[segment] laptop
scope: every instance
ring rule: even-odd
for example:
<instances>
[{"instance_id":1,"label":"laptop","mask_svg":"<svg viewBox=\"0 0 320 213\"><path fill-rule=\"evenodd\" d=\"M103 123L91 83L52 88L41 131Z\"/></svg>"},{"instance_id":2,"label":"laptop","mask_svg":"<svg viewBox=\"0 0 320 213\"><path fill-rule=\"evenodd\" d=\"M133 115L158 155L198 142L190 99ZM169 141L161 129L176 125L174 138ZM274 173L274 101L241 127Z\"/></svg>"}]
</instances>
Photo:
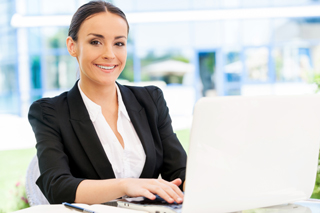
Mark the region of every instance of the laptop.
<instances>
[{"instance_id":1,"label":"laptop","mask_svg":"<svg viewBox=\"0 0 320 213\"><path fill-rule=\"evenodd\" d=\"M185 213L204 212L232 212L290 203L310 198L314 187L318 162L320 135L320 96L315 95L299 96L225 97L202 98L195 105L191 131L186 174L186 184L184 201L183 205L166 205L163 200L156 204L151 204L144 198L128 198L119 202L117 206L158 213L181 212Z\"/></svg>"}]
</instances>

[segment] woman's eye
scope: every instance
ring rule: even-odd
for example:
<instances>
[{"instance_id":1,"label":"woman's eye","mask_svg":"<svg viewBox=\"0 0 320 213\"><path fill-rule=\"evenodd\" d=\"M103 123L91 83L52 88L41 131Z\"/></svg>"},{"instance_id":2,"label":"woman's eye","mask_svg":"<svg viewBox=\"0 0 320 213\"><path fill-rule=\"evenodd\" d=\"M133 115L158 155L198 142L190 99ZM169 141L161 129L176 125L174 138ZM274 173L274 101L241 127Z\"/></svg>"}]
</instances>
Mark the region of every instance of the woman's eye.
<instances>
[{"instance_id":1,"label":"woman's eye","mask_svg":"<svg viewBox=\"0 0 320 213\"><path fill-rule=\"evenodd\" d=\"M122 42L117 42L116 45L119 46L123 46L126 45Z\"/></svg>"},{"instance_id":2,"label":"woman's eye","mask_svg":"<svg viewBox=\"0 0 320 213\"><path fill-rule=\"evenodd\" d=\"M101 42L94 40L95 41L91 41L92 46L93 45L97 45L102 43Z\"/></svg>"}]
</instances>

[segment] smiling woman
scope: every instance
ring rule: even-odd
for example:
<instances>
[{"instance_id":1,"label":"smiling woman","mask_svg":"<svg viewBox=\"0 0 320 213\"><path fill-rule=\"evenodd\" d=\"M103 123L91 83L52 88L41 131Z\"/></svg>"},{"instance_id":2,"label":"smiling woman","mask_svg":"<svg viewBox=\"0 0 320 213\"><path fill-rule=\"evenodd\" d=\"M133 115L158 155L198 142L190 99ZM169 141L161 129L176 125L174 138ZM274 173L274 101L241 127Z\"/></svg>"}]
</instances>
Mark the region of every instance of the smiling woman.
<instances>
[{"instance_id":1,"label":"smiling woman","mask_svg":"<svg viewBox=\"0 0 320 213\"><path fill-rule=\"evenodd\" d=\"M114 83L125 66L127 54L126 46L127 38L127 23L122 17L108 12L102 12L90 16L79 28L77 42L69 36L67 39L67 45L70 55L76 57L79 64L80 72L80 86L86 95L89 95L90 89L96 85L100 86L105 85L111 85L115 90ZM97 93L93 93L94 97Z\"/></svg>"},{"instance_id":2,"label":"smiling woman","mask_svg":"<svg viewBox=\"0 0 320 213\"><path fill-rule=\"evenodd\" d=\"M69 54L77 59L80 71L80 79L71 90L53 98L43 98L33 103L30 108L29 119L37 140L37 154L41 173L37 183L39 187L50 203L74 202L89 203L102 203L125 195L132 196L144 196L151 199L155 199L155 194L159 195L170 203L175 202L180 203L184 200L182 191L185 180L186 154L172 129L170 116L161 90L155 86L141 87L132 87L120 85L116 80L124 69L126 62L127 52L126 48L129 26L124 13L118 8L109 3L102 1L92 1L80 7L73 17L66 42ZM157 179L160 174L163 179Z\"/></svg>"}]
</instances>

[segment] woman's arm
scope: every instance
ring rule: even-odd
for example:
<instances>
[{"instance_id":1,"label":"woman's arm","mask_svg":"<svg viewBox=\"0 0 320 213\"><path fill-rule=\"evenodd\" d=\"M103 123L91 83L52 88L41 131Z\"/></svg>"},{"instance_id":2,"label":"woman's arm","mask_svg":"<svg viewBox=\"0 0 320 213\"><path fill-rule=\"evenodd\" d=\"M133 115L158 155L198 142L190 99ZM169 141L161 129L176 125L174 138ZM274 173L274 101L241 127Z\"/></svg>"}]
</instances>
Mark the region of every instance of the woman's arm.
<instances>
[{"instance_id":1,"label":"woman's arm","mask_svg":"<svg viewBox=\"0 0 320 213\"><path fill-rule=\"evenodd\" d=\"M180 189L183 190L184 183L185 179L186 165L187 157L186 153L176 135L173 131L171 118L169 114L169 110L167 106L162 92L159 88L152 86L146 88L148 92L152 98L154 103L157 110L157 128L161 142L163 151L163 162L161 170L161 174L162 178L170 181L179 178L182 180L182 184L180 185Z\"/></svg>"},{"instance_id":2,"label":"woman's arm","mask_svg":"<svg viewBox=\"0 0 320 213\"><path fill-rule=\"evenodd\" d=\"M76 178L72 176L69 166L69 156L64 152L65 148L62 142L58 116L59 114L56 110L54 104L56 102L46 98L47 99L42 99L35 102L30 106L28 117L36 138L37 144L36 144L38 160L39 162L40 175L36 182L44 195L51 204L58 204L64 202L73 202L75 197L76 190L80 182L83 181L83 178Z\"/></svg>"},{"instance_id":3,"label":"woman's arm","mask_svg":"<svg viewBox=\"0 0 320 213\"><path fill-rule=\"evenodd\" d=\"M75 203L86 203L88 204L101 203L115 199L120 197L126 195L133 197L142 196L146 197L150 199L155 199L155 194L157 194L168 202L171 203L175 202L180 203L183 201L183 194L178 187L181 183L181 179L177 179L171 182L166 181L161 179L139 179L127 178L125 179L118 179L96 180L83 180L79 185L77 189L76 194Z\"/></svg>"}]
</instances>

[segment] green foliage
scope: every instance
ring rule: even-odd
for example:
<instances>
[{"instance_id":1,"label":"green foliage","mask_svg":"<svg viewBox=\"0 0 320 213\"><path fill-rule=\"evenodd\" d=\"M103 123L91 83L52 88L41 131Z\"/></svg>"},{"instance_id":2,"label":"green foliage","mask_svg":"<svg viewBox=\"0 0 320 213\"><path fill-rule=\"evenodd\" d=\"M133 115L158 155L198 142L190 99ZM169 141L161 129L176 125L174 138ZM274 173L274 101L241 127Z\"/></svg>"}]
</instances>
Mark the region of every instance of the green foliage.
<instances>
[{"instance_id":1,"label":"green foliage","mask_svg":"<svg viewBox=\"0 0 320 213\"><path fill-rule=\"evenodd\" d=\"M320 152L319 150L318 166L316 178L316 180L313 192L311 198L318 199L320 199ZM320 73L315 73L311 78L310 83L314 83L318 86L317 87L316 93L318 93L320 90Z\"/></svg>"},{"instance_id":2,"label":"green foliage","mask_svg":"<svg viewBox=\"0 0 320 213\"><path fill-rule=\"evenodd\" d=\"M317 94L320 90L320 73L316 73L315 75L314 73L313 80L312 79L311 83L315 83L317 85L317 89L316 92Z\"/></svg>"},{"instance_id":3,"label":"green foliage","mask_svg":"<svg viewBox=\"0 0 320 213\"><path fill-rule=\"evenodd\" d=\"M188 153L189 147L189 146L190 130L188 129L183 129L185 130L180 130L176 131L176 134L180 142L187 153Z\"/></svg>"},{"instance_id":4,"label":"green foliage","mask_svg":"<svg viewBox=\"0 0 320 213\"><path fill-rule=\"evenodd\" d=\"M319 153L318 166L316 178L316 182L314 188L313 193L311 197L312 198L316 199L320 199L320 151Z\"/></svg>"},{"instance_id":5,"label":"green foliage","mask_svg":"<svg viewBox=\"0 0 320 213\"><path fill-rule=\"evenodd\" d=\"M16 185L18 180L24 180L26 173L27 168L32 158L36 153L35 147L30 149L10 150L0 151L0 194L0 213L5 212L13 212L16 207L20 206L21 194L23 195L24 187L23 183L20 184L18 188ZM19 196L15 195L18 194Z\"/></svg>"},{"instance_id":6,"label":"green foliage","mask_svg":"<svg viewBox=\"0 0 320 213\"><path fill-rule=\"evenodd\" d=\"M30 206L27 199L26 193L25 186L23 181L20 181L16 183L15 188L13 194L13 205L12 210L16 211L17 210L23 209L29 207L31 207Z\"/></svg>"},{"instance_id":7,"label":"green foliage","mask_svg":"<svg viewBox=\"0 0 320 213\"><path fill-rule=\"evenodd\" d=\"M133 57L132 55L128 55L126 62L125 68L124 69L121 73L119 77L119 79L125 79L132 82L134 81L134 77L133 62Z\"/></svg>"},{"instance_id":8,"label":"green foliage","mask_svg":"<svg viewBox=\"0 0 320 213\"><path fill-rule=\"evenodd\" d=\"M66 39L68 35L68 28L64 28L66 27L62 28L59 28L54 35L53 35L47 39L46 44L47 48L51 49L66 48Z\"/></svg>"}]
</instances>

